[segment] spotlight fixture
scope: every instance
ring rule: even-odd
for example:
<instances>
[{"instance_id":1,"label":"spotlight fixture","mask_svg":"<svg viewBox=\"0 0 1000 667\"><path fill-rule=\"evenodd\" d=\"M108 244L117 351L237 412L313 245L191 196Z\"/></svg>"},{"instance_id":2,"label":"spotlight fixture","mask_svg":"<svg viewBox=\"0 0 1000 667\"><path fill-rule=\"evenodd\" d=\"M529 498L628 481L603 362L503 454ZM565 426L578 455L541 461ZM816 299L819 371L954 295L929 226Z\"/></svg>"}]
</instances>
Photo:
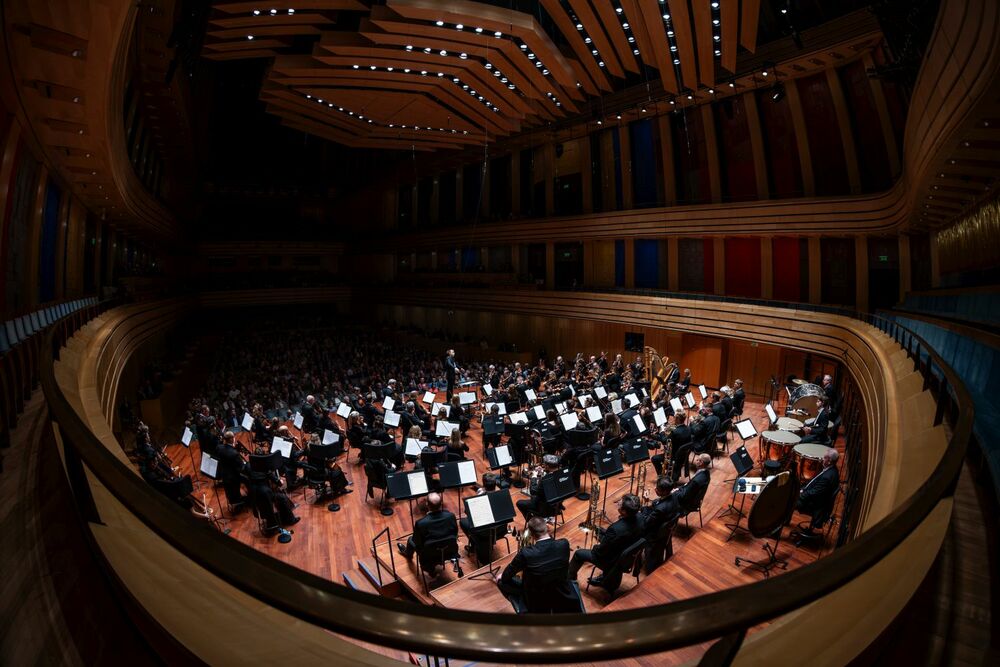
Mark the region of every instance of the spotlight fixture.
<instances>
[{"instance_id":1,"label":"spotlight fixture","mask_svg":"<svg viewBox=\"0 0 1000 667\"><path fill-rule=\"evenodd\" d=\"M770 93L772 101L776 103L781 101L785 95L785 90L784 85L777 81L772 88Z\"/></svg>"},{"instance_id":2,"label":"spotlight fixture","mask_svg":"<svg viewBox=\"0 0 1000 667\"><path fill-rule=\"evenodd\" d=\"M254 39L254 35L250 34L251 35L247 35L247 39L250 41L252 41Z\"/></svg>"},{"instance_id":3,"label":"spotlight fixture","mask_svg":"<svg viewBox=\"0 0 1000 667\"><path fill-rule=\"evenodd\" d=\"M435 23L436 26L440 27L444 25L444 22L441 20L437 20Z\"/></svg>"}]
</instances>

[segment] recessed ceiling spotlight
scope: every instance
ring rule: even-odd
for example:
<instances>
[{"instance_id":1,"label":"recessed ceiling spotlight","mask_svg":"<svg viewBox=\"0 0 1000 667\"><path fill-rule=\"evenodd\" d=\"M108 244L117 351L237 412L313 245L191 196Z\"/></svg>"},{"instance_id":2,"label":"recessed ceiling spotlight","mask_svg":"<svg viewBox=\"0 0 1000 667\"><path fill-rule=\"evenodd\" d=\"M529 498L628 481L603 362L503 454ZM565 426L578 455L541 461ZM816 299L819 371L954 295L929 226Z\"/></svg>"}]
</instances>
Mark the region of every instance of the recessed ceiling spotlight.
<instances>
[{"instance_id":1,"label":"recessed ceiling spotlight","mask_svg":"<svg viewBox=\"0 0 1000 667\"><path fill-rule=\"evenodd\" d=\"M295 11L293 8L289 8L287 13L289 14L287 15L294 15Z\"/></svg>"},{"instance_id":2,"label":"recessed ceiling spotlight","mask_svg":"<svg viewBox=\"0 0 1000 667\"><path fill-rule=\"evenodd\" d=\"M270 8L270 13L272 16L277 14L277 10L272 8L271 10Z\"/></svg>"},{"instance_id":3,"label":"recessed ceiling spotlight","mask_svg":"<svg viewBox=\"0 0 1000 667\"><path fill-rule=\"evenodd\" d=\"M603 61L599 61L598 65L603 68L604 66L605 68L605 62Z\"/></svg>"},{"instance_id":4,"label":"recessed ceiling spotlight","mask_svg":"<svg viewBox=\"0 0 1000 667\"><path fill-rule=\"evenodd\" d=\"M374 71L375 70L377 69L377 66L373 65L370 65L370 69Z\"/></svg>"},{"instance_id":5,"label":"recessed ceiling spotlight","mask_svg":"<svg viewBox=\"0 0 1000 667\"><path fill-rule=\"evenodd\" d=\"M502 37L502 32L499 31L495 31L494 33L494 37L498 38Z\"/></svg>"},{"instance_id":6,"label":"recessed ceiling spotlight","mask_svg":"<svg viewBox=\"0 0 1000 667\"><path fill-rule=\"evenodd\" d=\"M480 27L476 27L478 28L475 28L475 32L478 33L482 33L483 31L484 30Z\"/></svg>"},{"instance_id":7,"label":"recessed ceiling spotlight","mask_svg":"<svg viewBox=\"0 0 1000 667\"><path fill-rule=\"evenodd\" d=\"M634 55L639 55L640 52L639 49L634 49L633 52Z\"/></svg>"},{"instance_id":8,"label":"recessed ceiling spotlight","mask_svg":"<svg viewBox=\"0 0 1000 667\"><path fill-rule=\"evenodd\" d=\"M693 96L692 94L688 94L687 97L688 100L693 100Z\"/></svg>"},{"instance_id":9,"label":"recessed ceiling spotlight","mask_svg":"<svg viewBox=\"0 0 1000 667\"><path fill-rule=\"evenodd\" d=\"M621 119L621 115L620 114L616 114L616 119L620 120Z\"/></svg>"},{"instance_id":10,"label":"recessed ceiling spotlight","mask_svg":"<svg viewBox=\"0 0 1000 667\"><path fill-rule=\"evenodd\" d=\"M394 67L390 66L389 66L386 68L388 72L390 72L394 71Z\"/></svg>"},{"instance_id":11,"label":"recessed ceiling spotlight","mask_svg":"<svg viewBox=\"0 0 1000 667\"><path fill-rule=\"evenodd\" d=\"M354 69L359 69L359 65L356 64L351 67Z\"/></svg>"},{"instance_id":12,"label":"recessed ceiling spotlight","mask_svg":"<svg viewBox=\"0 0 1000 667\"><path fill-rule=\"evenodd\" d=\"M665 21L669 21L670 19L670 14L668 13L666 13L662 15L663 20Z\"/></svg>"},{"instance_id":13,"label":"recessed ceiling spotlight","mask_svg":"<svg viewBox=\"0 0 1000 667\"><path fill-rule=\"evenodd\" d=\"M442 49L439 53L440 56L447 56L447 51Z\"/></svg>"},{"instance_id":14,"label":"recessed ceiling spotlight","mask_svg":"<svg viewBox=\"0 0 1000 667\"><path fill-rule=\"evenodd\" d=\"M464 29L464 25L460 23L456 25L456 29L458 30L462 30Z\"/></svg>"},{"instance_id":15,"label":"recessed ceiling spotlight","mask_svg":"<svg viewBox=\"0 0 1000 667\"><path fill-rule=\"evenodd\" d=\"M444 23L442 20L438 20L434 23L439 27L440 27L444 25Z\"/></svg>"},{"instance_id":16,"label":"recessed ceiling spotlight","mask_svg":"<svg viewBox=\"0 0 1000 667\"><path fill-rule=\"evenodd\" d=\"M762 75L763 77L767 77L769 73L768 72L767 70L763 70L762 73Z\"/></svg>"},{"instance_id":17,"label":"recessed ceiling spotlight","mask_svg":"<svg viewBox=\"0 0 1000 667\"><path fill-rule=\"evenodd\" d=\"M253 12L252 12L254 16L259 16L260 14L260 10L258 9L254 9Z\"/></svg>"},{"instance_id":18,"label":"recessed ceiling spotlight","mask_svg":"<svg viewBox=\"0 0 1000 667\"><path fill-rule=\"evenodd\" d=\"M424 53L429 53L431 52L431 48L429 47L425 47L424 49Z\"/></svg>"},{"instance_id":19,"label":"recessed ceiling spotlight","mask_svg":"<svg viewBox=\"0 0 1000 667\"><path fill-rule=\"evenodd\" d=\"M411 71L411 69L409 68L404 68L404 73L410 73Z\"/></svg>"},{"instance_id":20,"label":"recessed ceiling spotlight","mask_svg":"<svg viewBox=\"0 0 1000 667\"><path fill-rule=\"evenodd\" d=\"M251 35L247 35L247 39L252 41L254 39L254 35L250 34Z\"/></svg>"}]
</instances>

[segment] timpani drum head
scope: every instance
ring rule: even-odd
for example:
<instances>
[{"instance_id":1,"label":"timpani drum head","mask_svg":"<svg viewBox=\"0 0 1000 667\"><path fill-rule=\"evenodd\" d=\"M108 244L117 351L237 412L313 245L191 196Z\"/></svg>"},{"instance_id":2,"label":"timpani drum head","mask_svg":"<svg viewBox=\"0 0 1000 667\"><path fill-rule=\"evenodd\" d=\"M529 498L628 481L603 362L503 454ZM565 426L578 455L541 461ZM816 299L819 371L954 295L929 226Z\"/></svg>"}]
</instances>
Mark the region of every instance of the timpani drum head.
<instances>
[{"instance_id":1,"label":"timpani drum head","mask_svg":"<svg viewBox=\"0 0 1000 667\"><path fill-rule=\"evenodd\" d=\"M798 495L798 485L791 474L786 471L778 475L766 484L752 505L748 519L748 528L753 536L759 538L770 537L786 523L792 512Z\"/></svg>"}]
</instances>

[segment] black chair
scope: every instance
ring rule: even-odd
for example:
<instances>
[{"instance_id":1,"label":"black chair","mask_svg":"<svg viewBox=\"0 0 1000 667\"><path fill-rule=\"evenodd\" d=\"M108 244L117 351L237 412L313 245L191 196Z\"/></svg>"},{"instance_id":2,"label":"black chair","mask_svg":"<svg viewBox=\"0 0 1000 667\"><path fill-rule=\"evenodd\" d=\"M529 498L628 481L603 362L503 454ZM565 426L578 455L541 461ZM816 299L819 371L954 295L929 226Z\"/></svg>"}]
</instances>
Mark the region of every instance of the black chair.
<instances>
[{"instance_id":1,"label":"black chair","mask_svg":"<svg viewBox=\"0 0 1000 667\"><path fill-rule=\"evenodd\" d=\"M820 517L820 522L812 518L807 522L800 522L792 534L792 540L794 545L798 547L806 544L813 545L817 544L821 546L827 542L828 536L837 520L838 516L831 511L829 517ZM844 492L843 486L838 486L832 502L832 506L836 506L837 496ZM819 531L808 532L813 528L823 528Z\"/></svg>"},{"instance_id":2,"label":"black chair","mask_svg":"<svg viewBox=\"0 0 1000 667\"><path fill-rule=\"evenodd\" d=\"M444 567L446 562L451 562L455 569L455 573L460 577L465 576L460 564L460 556L457 536L426 541L417 554L418 565L425 593L429 594L427 575L428 571L434 572L438 566Z\"/></svg>"},{"instance_id":3,"label":"black chair","mask_svg":"<svg viewBox=\"0 0 1000 667\"><path fill-rule=\"evenodd\" d=\"M682 465L685 477L690 477L690 456L693 450L693 443L685 443L673 454L673 458L676 463ZM680 471L677 465L675 467L672 481L676 482L679 476ZM666 465L670 462L665 462L664 465Z\"/></svg>"},{"instance_id":4,"label":"black chair","mask_svg":"<svg viewBox=\"0 0 1000 667\"><path fill-rule=\"evenodd\" d=\"M364 463L364 469L367 479L366 502L368 498L373 498L375 489L382 489L382 494L379 504L380 509L386 509L387 483L385 464L380 461L366 460Z\"/></svg>"},{"instance_id":5,"label":"black chair","mask_svg":"<svg viewBox=\"0 0 1000 667\"><path fill-rule=\"evenodd\" d=\"M645 572L648 575L671 558L673 554L672 543L672 535L678 519L674 518L661 524L655 534L648 539L644 555Z\"/></svg>"},{"instance_id":6,"label":"black chair","mask_svg":"<svg viewBox=\"0 0 1000 667\"><path fill-rule=\"evenodd\" d=\"M603 573L600 587L605 590L613 597L620 586L624 573L630 573L638 583L642 566L642 557L648 541L644 538L639 538L622 552L621 556L611 568ZM597 567L595 563L592 567L587 583L587 591L589 592L591 580Z\"/></svg>"},{"instance_id":7,"label":"black chair","mask_svg":"<svg viewBox=\"0 0 1000 667\"><path fill-rule=\"evenodd\" d=\"M700 527L703 527L703 519L701 510L701 506L708 489L707 485L702 488L690 507L681 507L681 512L680 517L684 518L686 526L689 526L688 518L688 514L695 512L699 513L699 521Z\"/></svg>"},{"instance_id":8,"label":"black chair","mask_svg":"<svg viewBox=\"0 0 1000 667\"><path fill-rule=\"evenodd\" d=\"M504 541L508 556L511 552L510 543L508 537L509 522L504 524L495 526L484 532L473 532L469 542L468 548L470 552L475 552L477 562L481 567L491 562L489 558L480 558L483 553L490 553L491 555L496 543L502 538ZM489 543L489 551L486 550L485 541Z\"/></svg>"}]
</instances>

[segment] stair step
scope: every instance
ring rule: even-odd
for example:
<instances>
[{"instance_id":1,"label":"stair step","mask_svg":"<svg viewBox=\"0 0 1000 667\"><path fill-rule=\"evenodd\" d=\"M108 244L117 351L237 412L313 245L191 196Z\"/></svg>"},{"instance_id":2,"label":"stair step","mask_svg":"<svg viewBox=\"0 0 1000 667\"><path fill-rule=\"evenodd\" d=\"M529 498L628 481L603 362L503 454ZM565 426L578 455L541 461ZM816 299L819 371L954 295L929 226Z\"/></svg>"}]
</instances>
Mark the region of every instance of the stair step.
<instances>
[{"instance_id":1,"label":"stair step","mask_svg":"<svg viewBox=\"0 0 1000 667\"><path fill-rule=\"evenodd\" d=\"M361 570L357 568L342 574L345 584L352 589L376 595L380 594L378 590Z\"/></svg>"},{"instance_id":2,"label":"stair step","mask_svg":"<svg viewBox=\"0 0 1000 667\"><path fill-rule=\"evenodd\" d=\"M397 597L401 592L399 583L393 575L392 572L385 567L381 567L382 584L379 583L378 574L375 559L372 557L357 559L357 570L361 572L372 587L386 597Z\"/></svg>"}]
</instances>

